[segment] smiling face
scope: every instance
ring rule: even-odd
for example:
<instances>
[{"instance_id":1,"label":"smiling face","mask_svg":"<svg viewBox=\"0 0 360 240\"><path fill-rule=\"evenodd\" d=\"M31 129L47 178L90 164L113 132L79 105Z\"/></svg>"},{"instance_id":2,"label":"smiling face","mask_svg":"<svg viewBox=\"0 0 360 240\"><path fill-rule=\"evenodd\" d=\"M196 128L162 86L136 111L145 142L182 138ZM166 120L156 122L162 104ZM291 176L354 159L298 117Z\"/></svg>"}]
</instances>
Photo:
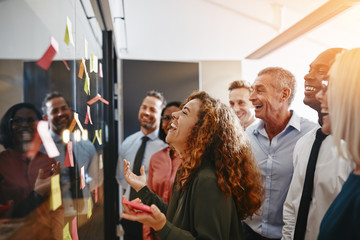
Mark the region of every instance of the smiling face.
<instances>
[{"instance_id":1,"label":"smiling face","mask_svg":"<svg viewBox=\"0 0 360 240\"><path fill-rule=\"evenodd\" d=\"M164 113L162 117L162 126L161 126L165 133L166 136L168 133L168 129L170 128L172 117L172 113L180 110L179 109L177 106L170 106L164 110Z\"/></svg>"},{"instance_id":2,"label":"smiling face","mask_svg":"<svg viewBox=\"0 0 360 240\"><path fill-rule=\"evenodd\" d=\"M166 142L170 144L181 154L185 152L188 139L192 130L199 119L199 113L202 102L198 99L193 99L183 106L182 110L173 113L173 121L169 130L166 138Z\"/></svg>"},{"instance_id":3,"label":"smiling face","mask_svg":"<svg viewBox=\"0 0 360 240\"><path fill-rule=\"evenodd\" d=\"M277 89L274 85L273 77L268 74L264 74L257 77L252 86L253 90L250 96L250 100L255 108L255 116L265 121L265 122L272 121L274 116L276 116L278 112L282 111L284 107L288 108L288 101L283 99L282 90Z\"/></svg>"},{"instance_id":4,"label":"smiling face","mask_svg":"<svg viewBox=\"0 0 360 240\"><path fill-rule=\"evenodd\" d=\"M321 111L320 109L322 116L322 132L327 134L331 134L331 122L330 117L328 114L328 95L327 90L328 86L328 82L327 80L323 80L322 83L322 90L321 90L316 94L316 98L321 104Z\"/></svg>"},{"instance_id":5,"label":"smiling face","mask_svg":"<svg viewBox=\"0 0 360 240\"><path fill-rule=\"evenodd\" d=\"M231 90L229 94L229 103L231 108L233 109L240 121L243 126L247 126L249 122L250 122L255 119L251 110L253 107L251 102L249 99L250 95L250 91L248 89L244 88L236 88L232 90Z\"/></svg>"},{"instance_id":6,"label":"smiling face","mask_svg":"<svg viewBox=\"0 0 360 240\"><path fill-rule=\"evenodd\" d=\"M310 107L319 112L320 110L320 102L316 99L316 95L322 88L322 80L326 77L331 66L337 53L343 50L339 48L335 48L333 49L329 49L323 52L310 64L310 68L308 73L304 77L304 85L305 89L304 94L305 96L303 102Z\"/></svg>"},{"instance_id":7,"label":"smiling face","mask_svg":"<svg viewBox=\"0 0 360 240\"><path fill-rule=\"evenodd\" d=\"M51 127L52 131L59 135L61 135L63 130L64 130L69 127L70 124L72 120L72 111L63 97L56 97L47 101L45 105L46 105L46 115L42 118L49 121L50 129Z\"/></svg>"},{"instance_id":8,"label":"smiling face","mask_svg":"<svg viewBox=\"0 0 360 240\"><path fill-rule=\"evenodd\" d=\"M161 100L155 97L150 96L146 96L148 97L145 97L141 105L139 110L138 117L139 120L141 125L141 129L146 135L154 131L159 127L160 123L161 116L162 104Z\"/></svg>"},{"instance_id":9,"label":"smiling face","mask_svg":"<svg viewBox=\"0 0 360 240\"><path fill-rule=\"evenodd\" d=\"M14 138L14 146L18 145L18 144L22 145L31 142L33 138L35 130L35 121L37 121L37 117L35 113L32 109L24 108L20 108L22 109L17 110L13 117L11 121L11 125L12 131Z\"/></svg>"}]
</instances>

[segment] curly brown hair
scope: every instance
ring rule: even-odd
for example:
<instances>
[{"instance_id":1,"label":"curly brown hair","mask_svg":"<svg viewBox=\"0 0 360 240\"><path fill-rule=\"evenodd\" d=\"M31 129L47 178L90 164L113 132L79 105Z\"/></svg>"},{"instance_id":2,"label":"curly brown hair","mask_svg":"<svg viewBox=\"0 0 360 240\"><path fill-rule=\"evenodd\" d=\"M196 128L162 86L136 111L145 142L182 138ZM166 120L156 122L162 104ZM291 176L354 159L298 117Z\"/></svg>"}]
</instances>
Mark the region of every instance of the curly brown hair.
<instances>
[{"instance_id":1,"label":"curly brown hair","mask_svg":"<svg viewBox=\"0 0 360 240\"><path fill-rule=\"evenodd\" d=\"M192 130L188 139L185 155L188 156L179 168L179 173L177 177L180 189L186 189L192 181L203 161L213 161L218 181L218 185L221 191L225 193L227 198L231 196L234 198L240 218L244 219L258 212L263 200L264 190L262 183L261 174L259 170L246 135L236 116L230 108L211 97L206 92L202 91L190 95L183 105L194 99L199 99L202 103L198 114L199 119L195 126Z\"/></svg>"}]
</instances>

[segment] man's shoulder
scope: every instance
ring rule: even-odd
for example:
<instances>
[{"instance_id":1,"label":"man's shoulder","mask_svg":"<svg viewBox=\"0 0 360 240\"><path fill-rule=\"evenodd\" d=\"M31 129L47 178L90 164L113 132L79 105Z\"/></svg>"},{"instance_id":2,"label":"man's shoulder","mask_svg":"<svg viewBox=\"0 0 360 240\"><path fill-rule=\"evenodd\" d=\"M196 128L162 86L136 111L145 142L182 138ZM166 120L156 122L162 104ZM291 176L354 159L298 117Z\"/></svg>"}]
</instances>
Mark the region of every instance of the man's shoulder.
<instances>
[{"instance_id":1,"label":"man's shoulder","mask_svg":"<svg viewBox=\"0 0 360 240\"><path fill-rule=\"evenodd\" d=\"M122 144L124 144L137 140L135 139L139 139L141 137L142 133L141 131L138 131L130 135L125 138Z\"/></svg>"}]
</instances>

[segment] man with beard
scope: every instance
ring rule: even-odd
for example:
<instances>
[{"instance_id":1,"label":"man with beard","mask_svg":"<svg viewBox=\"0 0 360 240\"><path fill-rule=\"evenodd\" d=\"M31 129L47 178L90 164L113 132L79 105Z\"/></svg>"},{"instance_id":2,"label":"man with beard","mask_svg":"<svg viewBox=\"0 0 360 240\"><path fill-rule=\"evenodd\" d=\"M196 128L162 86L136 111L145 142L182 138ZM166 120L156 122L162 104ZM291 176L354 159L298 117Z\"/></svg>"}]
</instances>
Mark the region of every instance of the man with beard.
<instances>
[{"instance_id":1,"label":"man with beard","mask_svg":"<svg viewBox=\"0 0 360 240\"><path fill-rule=\"evenodd\" d=\"M251 85L249 82L242 80L236 80L231 83L228 89L229 91L229 104L231 108L232 108L239 119L241 124L245 130L248 126L249 126L255 123L256 118L254 112L252 111L254 107L249 99L252 90Z\"/></svg>"},{"instance_id":2,"label":"man with beard","mask_svg":"<svg viewBox=\"0 0 360 240\"><path fill-rule=\"evenodd\" d=\"M338 157L333 145L333 140L331 135L331 123L328 114L327 97L326 93L327 85L322 86L322 82L326 83L328 71L335 60L335 56L345 49L340 48L333 48L323 51L310 65L309 73L304 76L305 92L304 103L318 112L319 122L322 125L321 130L317 135L318 128L314 129L302 137L297 143L294 149L294 171L292 179L284 206L283 213L283 219L285 224L282 230L284 240L297 239L305 240L317 239L322 218L330 205L340 191L342 186L353 167L351 161L347 161L342 158ZM318 149L318 155L315 159L313 167L313 181L311 182L312 190L305 187L305 182L308 182L310 169L310 157L315 145L315 136L320 134L325 135L323 140ZM304 196L310 196L310 202Z\"/></svg>"},{"instance_id":3,"label":"man with beard","mask_svg":"<svg viewBox=\"0 0 360 240\"><path fill-rule=\"evenodd\" d=\"M79 227L87 221L88 206L87 206L90 195L89 186L97 185L100 183L92 184L96 181L98 181L98 173L90 170L91 163L96 164L98 163L98 156L94 145L88 140L83 140L75 141L72 133L70 139L72 146L74 166L72 167L66 167L64 166L68 145L71 143L63 143L63 134L64 130L68 129L73 119L73 113L63 95L58 92L50 92L45 98L42 105L43 114L43 118L48 121L51 135L60 153L58 157L55 158L56 161L61 163L60 180L62 199L64 208L65 224L69 222L71 227L71 222L76 215L77 217ZM84 189L80 187L81 177L81 168L84 168L85 185ZM45 152L44 147L42 147L41 151Z\"/></svg>"},{"instance_id":4,"label":"man with beard","mask_svg":"<svg viewBox=\"0 0 360 240\"><path fill-rule=\"evenodd\" d=\"M140 175L140 166L144 166L143 171L144 169L148 177L148 169L151 156L155 153L166 147L168 145L159 138L159 129L161 117L161 112L166 103L165 99L161 93L154 91L149 91L143 100L138 113L138 118L140 122L140 131L137 132L127 137L120 146L120 152L117 165L116 178L120 186L120 194L125 194L129 200L133 200L136 196L136 191L130 188L123 175L124 170L123 159L125 159L130 162L131 170L138 175ZM123 219L120 221L125 231L124 240L142 240L142 223L134 222Z\"/></svg>"}]
</instances>

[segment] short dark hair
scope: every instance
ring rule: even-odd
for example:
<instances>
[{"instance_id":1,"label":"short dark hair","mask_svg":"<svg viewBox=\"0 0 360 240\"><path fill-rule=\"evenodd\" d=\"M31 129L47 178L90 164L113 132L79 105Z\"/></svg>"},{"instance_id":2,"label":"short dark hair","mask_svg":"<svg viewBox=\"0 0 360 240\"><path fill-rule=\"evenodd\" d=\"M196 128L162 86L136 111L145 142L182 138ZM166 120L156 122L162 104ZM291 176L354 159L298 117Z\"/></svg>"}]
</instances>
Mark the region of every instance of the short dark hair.
<instances>
[{"instance_id":1,"label":"short dark hair","mask_svg":"<svg viewBox=\"0 0 360 240\"><path fill-rule=\"evenodd\" d=\"M149 97L154 97L158 99L162 102L161 108L163 109L167 102L166 101L162 93L155 90L151 90L146 93L146 97L151 96Z\"/></svg>"},{"instance_id":2,"label":"short dark hair","mask_svg":"<svg viewBox=\"0 0 360 240\"><path fill-rule=\"evenodd\" d=\"M17 111L21 109L26 108L34 111L35 114L37 118L37 120L42 120L42 116L40 112L33 104L24 102L25 103L19 103L14 105L8 109L4 115L1 120L0 127L0 143L6 148L14 148L13 144L14 144L12 131L11 124L11 120L14 116Z\"/></svg>"},{"instance_id":3,"label":"short dark hair","mask_svg":"<svg viewBox=\"0 0 360 240\"><path fill-rule=\"evenodd\" d=\"M52 99L57 98L63 98L67 104L69 107L69 105L65 97L64 96L64 95L57 91L53 91L55 92L51 92L46 95L42 103L42 111L44 115L47 115L47 110L46 103Z\"/></svg>"},{"instance_id":4,"label":"short dark hair","mask_svg":"<svg viewBox=\"0 0 360 240\"><path fill-rule=\"evenodd\" d=\"M163 117L165 110L170 107L174 106L179 108L181 104L181 102L177 101L172 101L174 102L169 102L163 109L161 113L161 116L162 117ZM166 135L164 130L163 130L161 126L162 126L162 122L163 120L161 117L161 119L160 124L159 134L159 138L165 142Z\"/></svg>"}]
</instances>

